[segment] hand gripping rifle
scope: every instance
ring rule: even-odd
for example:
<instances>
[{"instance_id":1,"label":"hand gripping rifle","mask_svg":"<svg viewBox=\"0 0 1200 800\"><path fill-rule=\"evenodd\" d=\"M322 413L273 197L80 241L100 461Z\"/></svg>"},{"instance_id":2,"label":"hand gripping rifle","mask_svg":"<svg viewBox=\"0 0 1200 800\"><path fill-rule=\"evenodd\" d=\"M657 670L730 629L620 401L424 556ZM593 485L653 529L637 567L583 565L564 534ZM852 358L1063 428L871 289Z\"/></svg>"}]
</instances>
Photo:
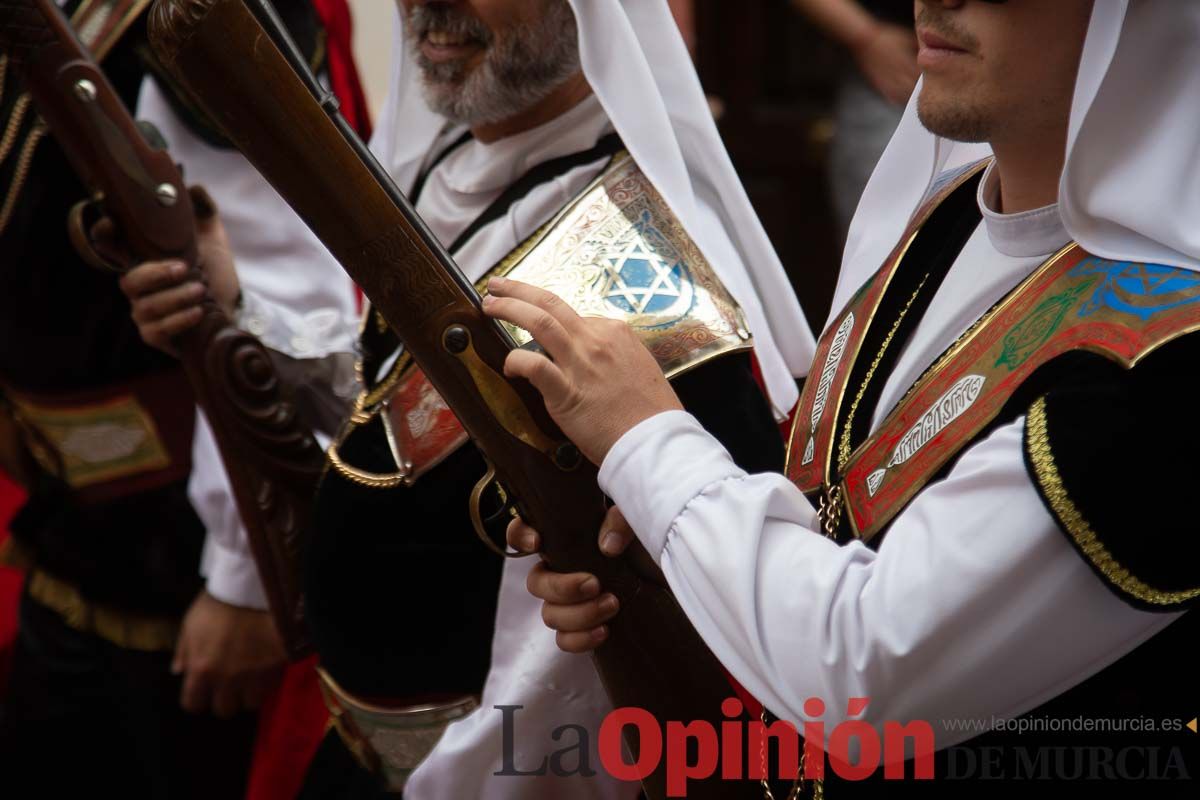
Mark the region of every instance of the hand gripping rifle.
<instances>
[{"instance_id":1,"label":"hand gripping rifle","mask_svg":"<svg viewBox=\"0 0 1200 800\"><path fill-rule=\"evenodd\" d=\"M190 267L192 279L200 280L193 201L178 167L164 149L151 145L53 0L0 0L0 48L23 74L34 105L79 176L94 193L94 200L82 202L71 211L68 226L73 243L88 263L121 271L148 260L180 259ZM302 427L278 380L267 352L258 339L237 329L208 294L201 323L176 341L186 374L215 434L274 617L291 658L300 657L309 647L304 623L299 562L316 484L323 465L323 453L310 432ZM120 247L94 248L90 239L91 222L102 215L112 221Z\"/></svg>"},{"instance_id":2,"label":"hand gripping rifle","mask_svg":"<svg viewBox=\"0 0 1200 800\"><path fill-rule=\"evenodd\" d=\"M503 378L502 363L515 344L496 322L482 314L479 295L337 110L336 101L318 84L265 0L158 0L151 12L149 33L159 59L315 232L371 300L472 437L525 519L542 533L546 560L558 571L589 571L620 598L622 612L610 624L610 637L595 653L595 665L614 705L647 709L659 722L705 720L719 726L721 704L731 691L723 670L689 622L659 574L638 570L631 559L605 559L594 542L606 509L594 469L552 423L538 394L528 383ZM692 781L689 796L697 798L760 797L756 783L714 779ZM650 797L665 797L666 771L663 764L643 781ZM631 736L626 743L638 754L638 742Z\"/></svg>"}]
</instances>

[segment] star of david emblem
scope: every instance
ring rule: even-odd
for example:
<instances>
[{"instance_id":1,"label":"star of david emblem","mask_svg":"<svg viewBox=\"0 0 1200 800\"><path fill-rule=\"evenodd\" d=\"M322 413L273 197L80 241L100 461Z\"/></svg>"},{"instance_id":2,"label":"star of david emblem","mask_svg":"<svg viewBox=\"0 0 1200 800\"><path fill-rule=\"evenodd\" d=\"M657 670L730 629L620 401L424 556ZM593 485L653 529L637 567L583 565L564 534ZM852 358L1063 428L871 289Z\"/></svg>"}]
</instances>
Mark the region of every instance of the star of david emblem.
<instances>
[{"instance_id":1,"label":"star of david emblem","mask_svg":"<svg viewBox=\"0 0 1200 800\"><path fill-rule=\"evenodd\" d=\"M600 297L609 305L626 315L682 316L686 316L694 300L695 291L690 273L671 244L655 226L649 214L645 213L599 260L604 271L596 285ZM660 319L654 324L672 324L675 320L664 321Z\"/></svg>"},{"instance_id":2,"label":"star of david emblem","mask_svg":"<svg viewBox=\"0 0 1200 800\"><path fill-rule=\"evenodd\" d=\"M602 292L605 299L627 313L642 314L665 310L675 304L683 294L683 274L680 264L669 262L658 253L648 247L641 237L634 237L621 252L607 259L605 283Z\"/></svg>"}]
</instances>

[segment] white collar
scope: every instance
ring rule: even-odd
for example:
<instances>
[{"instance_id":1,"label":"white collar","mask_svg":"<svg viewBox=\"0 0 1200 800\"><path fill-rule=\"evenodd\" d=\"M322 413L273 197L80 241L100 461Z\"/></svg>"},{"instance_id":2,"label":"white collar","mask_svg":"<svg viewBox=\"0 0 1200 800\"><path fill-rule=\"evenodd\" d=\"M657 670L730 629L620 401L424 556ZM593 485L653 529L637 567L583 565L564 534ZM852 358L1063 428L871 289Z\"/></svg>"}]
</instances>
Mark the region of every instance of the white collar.
<instances>
[{"instance_id":1,"label":"white collar","mask_svg":"<svg viewBox=\"0 0 1200 800\"><path fill-rule=\"evenodd\" d=\"M451 155L437 170L446 186L457 193L468 195L496 192L511 184L532 167L549 160L589 149L612 126L595 94L590 94L568 111L532 129L488 143L474 140Z\"/></svg>"},{"instance_id":2,"label":"white collar","mask_svg":"<svg viewBox=\"0 0 1200 800\"><path fill-rule=\"evenodd\" d=\"M1003 214L993 210L999 203L1000 181L994 160L988 167L978 187L977 200L983 216L989 238L994 248L1003 255L1016 258L1052 255L1072 240L1063 223L1058 203L1015 214Z\"/></svg>"}]
</instances>

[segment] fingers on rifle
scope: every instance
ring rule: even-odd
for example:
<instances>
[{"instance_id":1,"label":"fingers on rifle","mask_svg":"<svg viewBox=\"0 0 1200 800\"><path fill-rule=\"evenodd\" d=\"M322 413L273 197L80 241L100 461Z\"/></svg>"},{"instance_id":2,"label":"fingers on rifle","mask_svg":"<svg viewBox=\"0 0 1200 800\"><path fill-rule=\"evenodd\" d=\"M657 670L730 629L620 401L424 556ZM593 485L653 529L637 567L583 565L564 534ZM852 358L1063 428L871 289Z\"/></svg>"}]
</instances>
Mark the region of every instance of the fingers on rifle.
<instances>
[{"instance_id":1,"label":"fingers on rifle","mask_svg":"<svg viewBox=\"0 0 1200 800\"><path fill-rule=\"evenodd\" d=\"M189 195L193 205L194 214L197 220L202 221L206 221L216 216L217 212L217 207L215 202L211 196L203 186L199 185L193 185L188 188Z\"/></svg>"},{"instance_id":2,"label":"fingers on rifle","mask_svg":"<svg viewBox=\"0 0 1200 800\"><path fill-rule=\"evenodd\" d=\"M521 298L513 298L488 294L483 299L483 310L488 315L508 322L526 331L554 358L560 360L569 356L571 345L571 334L567 328L554 313L540 306ZM553 295L546 293L561 305L565 305Z\"/></svg>"},{"instance_id":3,"label":"fingers on rifle","mask_svg":"<svg viewBox=\"0 0 1200 800\"><path fill-rule=\"evenodd\" d=\"M634 539L634 533L618 507L614 506L607 511L599 536L599 547L604 554L610 557L614 557L623 553Z\"/></svg>"},{"instance_id":4,"label":"fingers on rifle","mask_svg":"<svg viewBox=\"0 0 1200 800\"><path fill-rule=\"evenodd\" d=\"M519 552L532 554L540 551L540 537L537 532L519 517L511 521L507 529L507 540L510 547Z\"/></svg>"},{"instance_id":5,"label":"fingers on rifle","mask_svg":"<svg viewBox=\"0 0 1200 800\"><path fill-rule=\"evenodd\" d=\"M536 597L547 602L559 604L583 602L597 598L601 591L599 580L594 576L587 573L572 573L566 574L553 572L545 563L539 563L532 568L527 579L527 590Z\"/></svg>"},{"instance_id":6,"label":"fingers on rifle","mask_svg":"<svg viewBox=\"0 0 1200 800\"><path fill-rule=\"evenodd\" d=\"M605 594L595 599L582 602L558 604L548 602L543 604L542 617L547 627L562 633L584 633L592 631L614 617L619 612L619 602L613 594Z\"/></svg>"},{"instance_id":7,"label":"fingers on rifle","mask_svg":"<svg viewBox=\"0 0 1200 800\"><path fill-rule=\"evenodd\" d=\"M554 293L524 282L497 277L490 280L488 286L489 294L497 299L504 298L515 300L533 307L547 314L565 330L570 333L577 333L584 320L573 308ZM525 329L536 334L532 329L521 325ZM548 346L547 342L541 344Z\"/></svg>"},{"instance_id":8,"label":"fingers on rifle","mask_svg":"<svg viewBox=\"0 0 1200 800\"><path fill-rule=\"evenodd\" d=\"M139 323L145 323L163 320L181 311L197 309L205 294L205 286L197 282L189 282L181 285L144 295L133 301L132 306L134 320Z\"/></svg>"},{"instance_id":9,"label":"fingers on rifle","mask_svg":"<svg viewBox=\"0 0 1200 800\"><path fill-rule=\"evenodd\" d=\"M191 329L199 323L203 316L203 309L199 307L193 307L170 315L163 319L139 325L139 331L144 341L153 346L172 354L176 351L172 342L175 337Z\"/></svg>"},{"instance_id":10,"label":"fingers on rifle","mask_svg":"<svg viewBox=\"0 0 1200 800\"><path fill-rule=\"evenodd\" d=\"M510 352L505 361L504 368L505 375L510 378L522 378L530 382L542 395L548 405L561 405L571 393L571 383L559 367L543 355L528 350L518 349Z\"/></svg>"},{"instance_id":11,"label":"fingers on rifle","mask_svg":"<svg viewBox=\"0 0 1200 800\"><path fill-rule=\"evenodd\" d=\"M157 261L144 263L127 272L120 280L120 287L127 297L134 298L178 285L186 278L187 268L183 262L175 261Z\"/></svg>"},{"instance_id":12,"label":"fingers on rifle","mask_svg":"<svg viewBox=\"0 0 1200 800\"><path fill-rule=\"evenodd\" d=\"M608 626L603 625L590 631L574 633L557 632L556 637L556 643L560 650L570 653L581 654L589 652L603 643L608 637Z\"/></svg>"}]
</instances>

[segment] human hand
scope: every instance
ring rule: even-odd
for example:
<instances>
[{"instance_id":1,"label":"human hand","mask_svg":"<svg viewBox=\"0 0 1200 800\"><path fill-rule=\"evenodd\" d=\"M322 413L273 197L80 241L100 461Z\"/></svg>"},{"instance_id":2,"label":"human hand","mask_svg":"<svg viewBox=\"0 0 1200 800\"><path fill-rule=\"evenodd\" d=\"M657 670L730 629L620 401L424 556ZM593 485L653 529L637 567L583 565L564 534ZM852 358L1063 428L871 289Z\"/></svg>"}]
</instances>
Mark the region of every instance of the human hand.
<instances>
[{"instance_id":1,"label":"human hand","mask_svg":"<svg viewBox=\"0 0 1200 800\"><path fill-rule=\"evenodd\" d=\"M207 290L226 315L233 315L240 290L238 278L227 234L210 200L201 189L194 187L191 191L196 213L198 260L202 281L189 276L187 265L177 260L151 261L138 265L123 275L119 285L131 303L132 316L145 343L172 355L176 354L173 338L189 330L200 322L203 315L202 303Z\"/></svg>"},{"instance_id":2,"label":"human hand","mask_svg":"<svg viewBox=\"0 0 1200 800\"><path fill-rule=\"evenodd\" d=\"M587 573L555 573L544 563L539 563L531 571L527 579L527 590L535 597L543 601L542 617L545 624L556 632L556 643L564 652L581 653L593 650L605 641L608 635L607 623L619 610L619 601L613 594L603 593L597 577ZM634 533L619 510L614 506L607 513L599 535L600 550L607 556L614 557L622 554L634 539ZM508 544L515 550L526 553L537 553L541 546L539 534L518 517L510 523L507 533Z\"/></svg>"},{"instance_id":3,"label":"human hand","mask_svg":"<svg viewBox=\"0 0 1200 800\"><path fill-rule=\"evenodd\" d=\"M227 718L240 711L256 709L276 680L286 660L283 643L269 612L224 604L205 591L200 593L184 617L171 668L173 673L183 675L180 703L190 713L203 713L210 710L219 717Z\"/></svg>"},{"instance_id":4,"label":"human hand","mask_svg":"<svg viewBox=\"0 0 1200 800\"><path fill-rule=\"evenodd\" d=\"M650 352L626 323L617 320L580 317L567 303L548 291L515 280L495 278L489 283L489 295L482 300L485 313L527 330L550 356L522 349L509 353L504 366L505 375L527 379L543 396L547 410L562 430L589 460L599 465L615 442L637 424L661 412L682 409L682 405Z\"/></svg>"},{"instance_id":5,"label":"human hand","mask_svg":"<svg viewBox=\"0 0 1200 800\"><path fill-rule=\"evenodd\" d=\"M906 27L887 23L876 23L867 34L850 46L850 51L863 75L875 90L890 103L897 106L906 105L920 76L920 69L917 63L918 43L914 31Z\"/></svg>"}]
</instances>

